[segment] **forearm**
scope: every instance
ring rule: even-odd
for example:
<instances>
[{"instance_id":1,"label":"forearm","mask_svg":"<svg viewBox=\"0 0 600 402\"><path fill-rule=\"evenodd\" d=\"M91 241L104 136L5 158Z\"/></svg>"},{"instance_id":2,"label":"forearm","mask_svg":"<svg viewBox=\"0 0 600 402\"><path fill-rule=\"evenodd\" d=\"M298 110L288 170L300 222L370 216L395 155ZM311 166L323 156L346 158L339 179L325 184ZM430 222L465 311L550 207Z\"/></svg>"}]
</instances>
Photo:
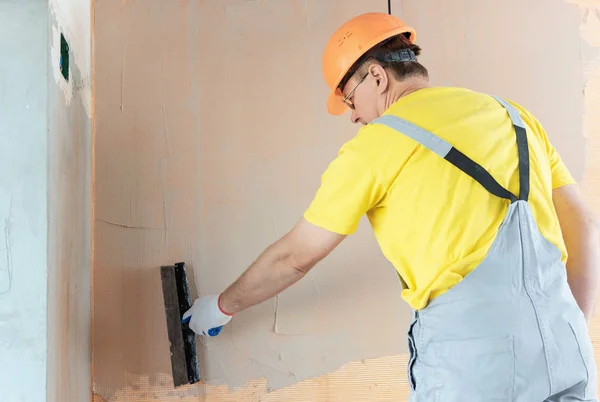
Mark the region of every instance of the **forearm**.
<instances>
[{"instance_id":1,"label":"forearm","mask_svg":"<svg viewBox=\"0 0 600 402\"><path fill-rule=\"evenodd\" d=\"M220 306L223 311L229 314L234 314L252 306L260 303L276 295L303 277L307 271L295 265L293 254L282 241L275 243L265 250L253 264L233 283L221 294Z\"/></svg>"},{"instance_id":2,"label":"forearm","mask_svg":"<svg viewBox=\"0 0 600 402\"><path fill-rule=\"evenodd\" d=\"M588 320L591 318L596 301L598 289L600 281L600 251L598 230L595 225L588 224L583 227L577 235L567 241L567 248L569 256L567 263L567 270L568 282L572 292L579 306Z\"/></svg>"},{"instance_id":3,"label":"forearm","mask_svg":"<svg viewBox=\"0 0 600 402\"><path fill-rule=\"evenodd\" d=\"M572 292L580 308L588 321L591 318L596 300L600 278L600 261L599 228L598 220L593 212L583 199L576 184L571 184L558 187L553 190L553 201L557 214L568 255L567 266L567 279Z\"/></svg>"}]
</instances>

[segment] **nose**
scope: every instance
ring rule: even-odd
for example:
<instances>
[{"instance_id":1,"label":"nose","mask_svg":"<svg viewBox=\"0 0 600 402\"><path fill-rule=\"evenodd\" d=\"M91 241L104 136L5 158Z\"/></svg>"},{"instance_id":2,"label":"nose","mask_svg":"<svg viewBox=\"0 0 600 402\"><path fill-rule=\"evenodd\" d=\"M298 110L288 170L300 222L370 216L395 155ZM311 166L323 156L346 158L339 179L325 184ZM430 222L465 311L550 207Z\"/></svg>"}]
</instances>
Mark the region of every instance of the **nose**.
<instances>
[{"instance_id":1,"label":"nose","mask_svg":"<svg viewBox=\"0 0 600 402\"><path fill-rule=\"evenodd\" d=\"M360 118L356 112L356 110L352 110L351 117L351 122L355 124L359 122Z\"/></svg>"}]
</instances>

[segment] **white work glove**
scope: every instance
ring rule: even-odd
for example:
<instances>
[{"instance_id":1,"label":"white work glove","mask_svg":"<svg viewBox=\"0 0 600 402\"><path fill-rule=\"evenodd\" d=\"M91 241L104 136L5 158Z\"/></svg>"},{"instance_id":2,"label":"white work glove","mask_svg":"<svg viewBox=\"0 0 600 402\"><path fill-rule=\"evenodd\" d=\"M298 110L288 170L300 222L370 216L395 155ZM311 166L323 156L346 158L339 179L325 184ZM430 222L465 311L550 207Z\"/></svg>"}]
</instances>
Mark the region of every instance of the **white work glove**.
<instances>
[{"instance_id":1,"label":"white work glove","mask_svg":"<svg viewBox=\"0 0 600 402\"><path fill-rule=\"evenodd\" d=\"M219 295L210 295L196 299L193 305L189 310L185 312L182 318L182 322L185 323L189 322L189 327L197 334L201 335L216 336L220 333L222 326L226 324L231 320L232 316L224 313L219 306Z\"/></svg>"}]
</instances>

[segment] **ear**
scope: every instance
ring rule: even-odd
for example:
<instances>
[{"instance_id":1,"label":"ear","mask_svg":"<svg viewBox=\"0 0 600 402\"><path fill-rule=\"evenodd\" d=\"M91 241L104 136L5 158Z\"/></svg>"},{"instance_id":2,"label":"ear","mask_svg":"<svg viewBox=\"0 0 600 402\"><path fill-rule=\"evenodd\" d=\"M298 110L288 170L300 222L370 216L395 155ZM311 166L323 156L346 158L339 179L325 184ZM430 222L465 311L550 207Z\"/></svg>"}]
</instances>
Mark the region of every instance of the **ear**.
<instances>
[{"instance_id":1,"label":"ear","mask_svg":"<svg viewBox=\"0 0 600 402\"><path fill-rule=\"evenodd\" d=\"M378 94L383 94L388 88L389 83L389 79L387 71L380 65L374 62L369 68L369 72L373 77L377 86L377 90Z\"/></svg>"}]
</instances>

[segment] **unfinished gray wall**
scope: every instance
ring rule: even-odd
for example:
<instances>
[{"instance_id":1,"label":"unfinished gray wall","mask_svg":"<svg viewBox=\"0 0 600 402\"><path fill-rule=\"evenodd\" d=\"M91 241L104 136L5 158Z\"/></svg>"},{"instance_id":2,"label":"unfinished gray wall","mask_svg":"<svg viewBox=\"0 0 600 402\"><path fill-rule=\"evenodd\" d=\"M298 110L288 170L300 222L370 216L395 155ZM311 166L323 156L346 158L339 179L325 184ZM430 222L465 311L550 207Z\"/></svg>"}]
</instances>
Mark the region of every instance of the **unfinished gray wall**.
<instances>
[{"instance_id":1,"label":"unfinished gray wall","mask_svg":"<svg viewBox=\"0 0 600 402\"><path fill-rule=\"evenodd\" d=\"M47 251L47 73L48 25L47 0L0 0L0 233L0 399L4 402L40 402L46 399L46 359Z\"/></svg>"}]
</instances>

